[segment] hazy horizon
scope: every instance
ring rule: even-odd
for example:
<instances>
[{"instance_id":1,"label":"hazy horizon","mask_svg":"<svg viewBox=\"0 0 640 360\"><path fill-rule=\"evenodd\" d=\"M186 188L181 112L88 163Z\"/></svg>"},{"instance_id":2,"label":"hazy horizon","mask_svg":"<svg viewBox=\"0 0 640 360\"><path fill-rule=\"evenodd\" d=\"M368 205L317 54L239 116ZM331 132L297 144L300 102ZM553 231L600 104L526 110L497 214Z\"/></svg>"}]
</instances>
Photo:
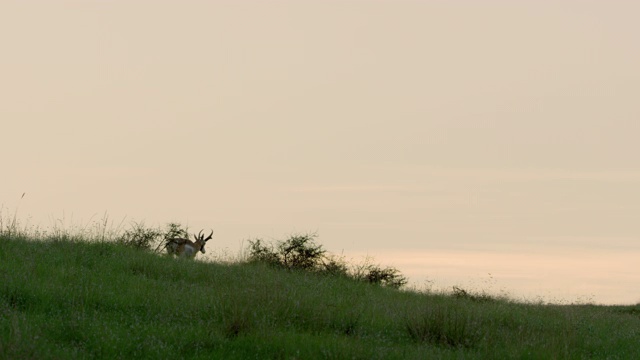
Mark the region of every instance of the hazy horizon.
<instances>
[{"instance_id":1,"label":"hazy horizon","mask_svg":"<svg viewBox=\"0 0 640 360\"><path fill-rule=\"evenodd\" d=\"M281 239L293 232L317 232L325 249L357 258L368 254L383 263L394 265L418 283L431 280L438 286L491 283L492 288L570 301L588 298L604 303L639 303L637 259L640 254L640 168L638 140L640 113L640 24L636 19L640 3L561 0L553 2L376 0L226 1L7 1L0 3L0 78L3 172L0 201L4 213L17 211L22 222L47 227L63 218L86 224L107 214L115 223L124 218L158 225L177 220L193 229L214 228L215 236L209 251L238 251L244 240L257 237Z\"/></svg>"}]
</instances>

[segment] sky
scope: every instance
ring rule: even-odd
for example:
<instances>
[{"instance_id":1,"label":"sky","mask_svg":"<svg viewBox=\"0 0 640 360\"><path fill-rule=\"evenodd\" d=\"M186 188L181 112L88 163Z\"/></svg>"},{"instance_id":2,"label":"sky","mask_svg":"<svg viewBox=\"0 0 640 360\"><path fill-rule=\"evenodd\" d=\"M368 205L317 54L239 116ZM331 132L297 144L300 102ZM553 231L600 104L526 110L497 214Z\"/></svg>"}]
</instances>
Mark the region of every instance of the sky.
<instances>
[{"instance_id":1,"label":"sky","mask_svg":"<svg viewBox=\"0 0 640 360\"><path fill-rule=\"evenodd\" d=\"M364 0L200 1L122 0L28 1L8 0L0 2L0 153L2 160L0 203L4 215L17 213L22 222L44 228L59 224L91 224L107 216L114 224L142 221L150 225L178 221L196 230L214 228L213 251L237 253L249 239L282 239L293 233L316 232L325 249L357 261L368 256L383 264L397 267L416 284L444 288L458 285L556 301L586 300L609 304L640 302L640 277L636 260L640 258L640 143L640 21L640 3L633 1Z\"/></svg>"}]
</instances>

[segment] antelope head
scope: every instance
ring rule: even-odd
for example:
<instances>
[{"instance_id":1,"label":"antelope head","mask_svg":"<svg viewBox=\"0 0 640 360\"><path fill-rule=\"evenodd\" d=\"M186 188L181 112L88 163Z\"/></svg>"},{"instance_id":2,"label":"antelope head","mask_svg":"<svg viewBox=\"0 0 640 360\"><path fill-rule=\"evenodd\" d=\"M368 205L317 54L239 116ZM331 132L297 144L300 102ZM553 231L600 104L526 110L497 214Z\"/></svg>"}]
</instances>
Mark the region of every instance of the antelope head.
<instances>
[{"instance_id":1,"label":"antelope head","mask_svg":"<svg viewBox=\"0 0 640 360\"><path fill-rule=\"evenodd\" d=\"M205 248L206 242L211 239L213 234L213 229L210 234L205 238L202 230L201 230L197 236L194 234L195 241L194 245L195 245L199 248L195 250L198 251L199 249L199 251L204 254L206 253Z\"/></svg>"}]
</instances>

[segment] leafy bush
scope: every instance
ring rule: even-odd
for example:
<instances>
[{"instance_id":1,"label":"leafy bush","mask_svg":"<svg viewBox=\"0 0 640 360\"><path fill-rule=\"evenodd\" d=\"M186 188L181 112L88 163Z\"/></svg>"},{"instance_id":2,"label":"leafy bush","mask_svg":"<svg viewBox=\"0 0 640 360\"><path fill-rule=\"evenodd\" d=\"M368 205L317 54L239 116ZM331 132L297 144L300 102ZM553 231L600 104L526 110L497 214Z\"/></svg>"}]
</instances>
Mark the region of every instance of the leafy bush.
<instances>
[{"instance_id":1,"label":"leafy bush","mask_svg":"<svg viewBox=\"0 0 640 360\"><path fill-rule=\"evenodd\" d=\"M168 223L164 232L163 233L163 240L165 240L175 238L188 238L189 234L187 229L182 227L182 225L178 223Z\"/></svg>"},{"instance_id":2,"label":"leafy bush","mask_svg":"<svg viewBox=\"0 0 640 360\"><path fill-rule=\"evenodd\" d=\"M321 261L326 251L322 249L322 246L314 243L314 239L318 236L315 234L307 234L303 235L294 235L285 241L279 244L278 249L281 259L283 265L287 268L293 269L312 270L316 269L321 263Z\"/></svg>"},{"instance_id":3,"label":"leafy bush","mask_svg":"<svg viewBox=\"0 0 640 360\"><path fill-rule=\"evenodd\" d=\"M322 273L333 276L343 276L348 277L350 273L349 268L346 262L343 257L339 257L332 255L326 255L322 261L322 265L320 271Z\"/></svg>"},{"instance_id":4,"label":"leafy bush","mask_svg":"<svg viewBox=\"0 0 640 360\"><path fill-rule=\"evenodd\" d=\"M392 267L382 267L367 261L361 265L350 267L343 258L328 254L321 245L314 243L318 234L299 234L290 236L287 240L277 242L275 246L271 244L265 244L262 239L249 240L248 262L259 262L282 268L312 271L333 276L343 276L377 285L395 288L399 288L407 284L407 279L396 269Z\"/></svg>"},{"instance_id":5,"label":"leafy bush","mask_svg":"<svg viewBox=\"0 0 640 360\"><path fill-rule=\"evenodd\" d=\"M150 249L153 244L155 244L162 235L162 232L158 229L144 227L144 223L137 223L133 222L130 229L124 231L124 232L117 240L119 243L139 249Z\"/></svg>"},{"instance_id":6,"label":"leafy bush","mask_svg":"<svg viewBox=\"0 0 640 360\"><path fill-rule=\"evenodd\" d=\"M188 230L177 223L168 223L164 229L158 228L146 227L143 222L137 223L133 222L130 229L125 230L123 234L117 239L117 242L139 249L150 250L153 246L157 246L154 251L158 251L167 239L176 238L189 238Z\"/></svg>"},{"instance_id":7,"label":"leafy bush","mask_svg":"<svg viewBox=\"0 0 640 360\"><path fill-rule=\"evenodd\" d=\"M402 275L396 268L390 267L381 267L380 265L372 263L371 259L367 259L361 264L354 266L352 273L353 278L373 284L395 288L399 288L407 284L407 278Z\"/></svg>"},{"instance_id":8,"label":"leafy bush","mask_svg":"<svg viewBox=\"0 0 640 360\"><path fill-rule=\"evenodd\" d=\"M259 262L274 266L282 266L280 258L278 254L271 245L265 245L261 239L257 239L255 240L249 240L249 256L248 258L249 262Z\"/></svg>"},{"instance_id":9,"label":"leafy bush","mask_svg":"<svg viewBox=\"0 0 640 360\"><path fill-rule=\"evenodd\" d=\"M289 269L316 270L322 263L323 257L326 251L322 249L322 245L315 244L314 239L318 236L315 234L303 234L299 235L292 235L289 239L277 243L277 246L269 245L264 244L261 239L249 240L249 262L261 262Z\"/></svg>"},{"instance_id":10,"label":"leafy bush","mask_svg":"<svg viewBox=\"0 0 640 360\"><path fill-rule=\"evenodd\" d=\"M377 265L369 265L367 269L367 273L365 278L369 283L387 286L395 288L399 288L407 283L407 279L400 274L399 270L391 267L382 268Z\"/></svg>"}]
</instances>

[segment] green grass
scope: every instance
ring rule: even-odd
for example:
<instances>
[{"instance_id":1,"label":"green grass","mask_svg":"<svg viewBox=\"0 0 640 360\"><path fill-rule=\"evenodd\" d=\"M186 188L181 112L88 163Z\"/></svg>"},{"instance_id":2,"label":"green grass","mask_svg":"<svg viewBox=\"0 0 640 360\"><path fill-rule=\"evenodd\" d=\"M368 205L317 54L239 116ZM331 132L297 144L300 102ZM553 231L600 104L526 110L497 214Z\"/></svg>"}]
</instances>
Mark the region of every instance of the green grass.
<instances>
[{"instance_id":1,"label":"green grass","mask_svg":"<svg viewBox=\"0 0 640 360\"><path fill-rule=\"evenodd\" d=\"M640 359L640 306L553 305L516 303L507 299L403 291L372 285L346 278L275 269L258 264L228 263L210 263L171 258L113 243L40 237L37 241L24 236L0 233L0 359L142 358L157 359L430 359Z\"/></svg>"}]
</instances>

